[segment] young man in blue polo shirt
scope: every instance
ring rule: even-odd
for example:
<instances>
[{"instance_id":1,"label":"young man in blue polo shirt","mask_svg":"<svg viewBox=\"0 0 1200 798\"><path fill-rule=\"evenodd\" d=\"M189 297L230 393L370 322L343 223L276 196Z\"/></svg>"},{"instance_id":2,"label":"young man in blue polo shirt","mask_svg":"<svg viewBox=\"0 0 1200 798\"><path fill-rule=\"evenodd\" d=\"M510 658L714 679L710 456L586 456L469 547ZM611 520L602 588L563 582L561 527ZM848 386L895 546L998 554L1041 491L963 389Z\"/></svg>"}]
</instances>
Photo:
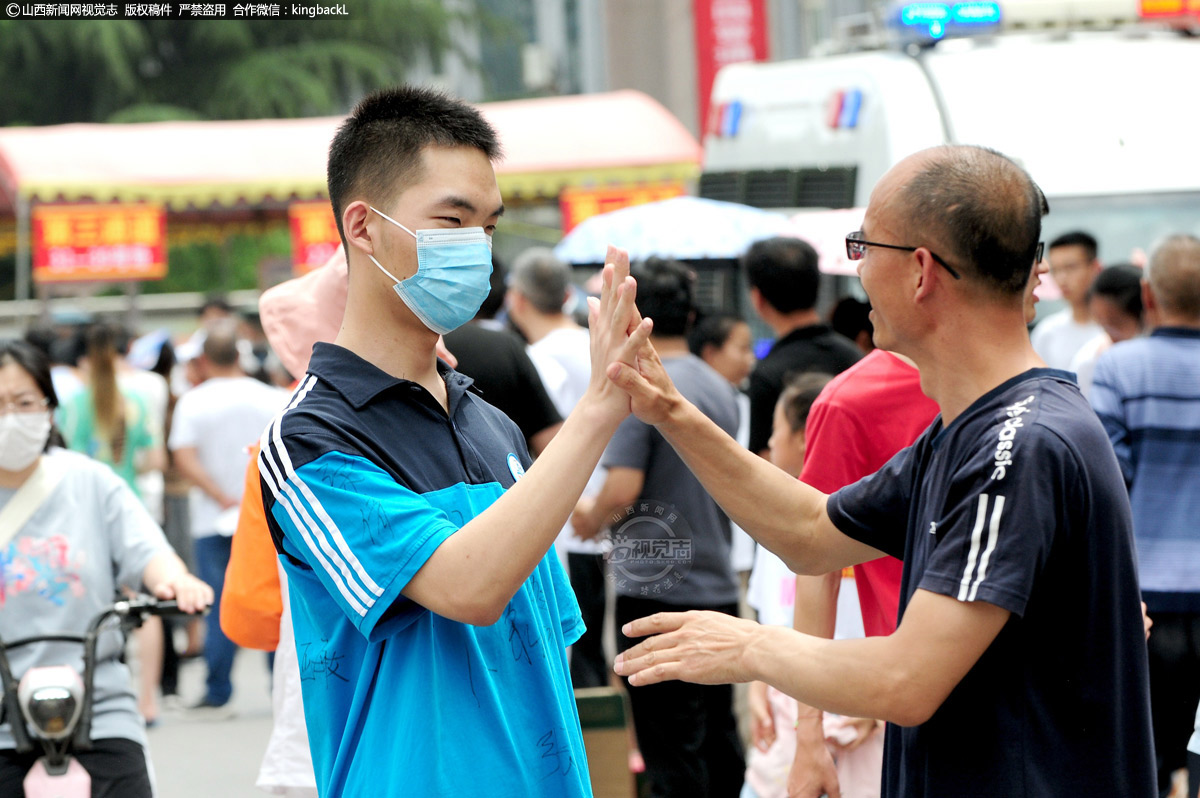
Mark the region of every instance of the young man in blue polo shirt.
<instances>
[{"instance_id":1,"label":"young man in blue polo shirt","mask_svg":"<svg viewBox=\"0 0 1200 798\"><path fill-rule=\"evenodd\" d=\"M330 796L590 796L588 771L564 650L583 630L575 600L555 554L547 554L618 423L628 414L628 397L604 378L603 366L624 356L633 309L627 260L606 269L604 294L592 309L594 377L585 396L533 468L517 426L471 391L471 381L435 358L438 335L470 320L488 291L491 234L504 210L491 163L500 155L495 132L471 107L427 90L403 88L373 94L358 105L331 142L328 171L331 201L347 253L349 281L344 320L334 344L316 344L308 369L286 410L264 432L259 463L266 515L289 582L308 730L319 792Z\"/></svg>"},{"instance_id":2,"label":"young man in blue polo shirt","mask_svg":"<svg viewBox=\"0 0 1200 798\"><path fill-rule=\"evenodd\" d=\"M739 448L677 394L648 345L639 352L638 369L613 365L608 373L631 393L635 414L658 427L735 521L801 573L823 573L888 554L904 559L898 628L891 636L835 642L712 613L660 614L628 624L629 636L659 633L618 657L617 669L636 685L674 678L703 682L763 680L810 706L853 716L888 719L883 785L886 796L1154 796L1146 657L1127 497L1112 445L1069 374L1044 368L1026 334L1023 294L1036 258L1043 198L1027 174L1003 155L977 147L939 147L909 156L885 175L872 193L861 230L846 241L872 305L876 346L905 354L918 364L923 391L938 403L941 414L921 437L876 473L829 496L786 477Z\"/></svg>"}]
</instances>

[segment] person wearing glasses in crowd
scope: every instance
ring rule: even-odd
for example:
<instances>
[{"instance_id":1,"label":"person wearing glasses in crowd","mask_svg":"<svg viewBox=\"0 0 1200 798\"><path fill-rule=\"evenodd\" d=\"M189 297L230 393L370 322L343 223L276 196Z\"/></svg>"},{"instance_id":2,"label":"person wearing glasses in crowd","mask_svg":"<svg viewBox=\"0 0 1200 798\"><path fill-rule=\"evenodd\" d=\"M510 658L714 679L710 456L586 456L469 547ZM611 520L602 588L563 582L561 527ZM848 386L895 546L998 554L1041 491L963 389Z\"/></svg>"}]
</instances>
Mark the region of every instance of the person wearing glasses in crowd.
<instances>
[{"instance_id":1,"label":"person wearing glasses in crowd","mask_svg":"<svg viewBox=\"0 0 1200 798\"><path fill-rule=\"evenodd\" d=\"M175 599L183 611L197 612L212 604L212 589L189 573L130 486L107 465L65 448L52 420L58 402L45 355L25 342L0 342L0 585L0 639L11 640L39 635L83 635L91 619L112 601L119 588L149 591L161 599ZM145 755L146 737L118 632L108 632L100 640L94 674L91 749L74 753L90 776L94 795L151 798L152 788ZM46 665L69 665L82 670L82 652L78 645L41 643L19 647L8 653L14 678L20 679L29 668ZM23 796L22 782L40 753L18 753L8 718L0 727L0 798Z\"/></svg>"},{"instance_id":2,"label":"person wearing glasses in crowd","mask_svg":"<svg viewBox=\"0 0 1200 798\"><path fill-rule=\"evenodd\" d=\"M1051 368L1070 369L1077 353L1092 340L1104 333L1104 329L1092 315L1089 303L1090 288L1102 269L1098 256L1098 247L1095 237L1083 231L1065 233L1051 241L1048 252L1050 275L1060 290L1067 307L1045 318L1034 328L1031 338L1034 349Z\"/></svg>"},{"instance_id":3,"label":"person wearing glasses in crowd","mask_svg":"<svg viewBox=\"0 0 1200 798\"><path fill-rule=\"evenodd\" d=\"M1120 468L1105 433L1068 373L1046 368L1031 346L1026 327L1024 292L1035 265L1045 199L1028 174L1006 156L977 146L941 146L906 157L883 177L872 194L861 230L846 241L870 300L877 346L911 357L919 369L922 388L941 412L923 435L874 474L827 496L746 453L677 394L641 327L632 336L640 347L636 366L612 364L608 376L630 394L634 413L660 430L732 518L799 573L821 574L889 554L904 560L897 630L889 636L830 641L714 613L658 614L627 624L625 635L648 638L618 657L615 670L637 686L672 679L714 684L759 679L811 706L852 716L887 720L883 793L890 796L1005 795L1154 796L1146 655L1128 503Z\"/></svg>"}]
</instances>

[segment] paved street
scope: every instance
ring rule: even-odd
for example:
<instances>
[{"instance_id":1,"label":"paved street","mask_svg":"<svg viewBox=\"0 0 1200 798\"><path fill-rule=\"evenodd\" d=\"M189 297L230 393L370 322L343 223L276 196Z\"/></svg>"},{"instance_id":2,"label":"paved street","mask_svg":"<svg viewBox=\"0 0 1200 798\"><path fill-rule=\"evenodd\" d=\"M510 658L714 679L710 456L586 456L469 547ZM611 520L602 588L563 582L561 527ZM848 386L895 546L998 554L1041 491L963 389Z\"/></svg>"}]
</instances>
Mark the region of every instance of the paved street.
<instances>
[{"instance_id":1,"label":"paved street","mask_svg":"<svg viewBox=\"0 0 1200 798\"><path fill-rule=\"evenodd\" d=\"M265 653L241 649L235 665L233 702L237 713L233 719L221 721L198 721L184 718L182 712L163 709L158 726L149 730L151 754L156 772L159 798L260 798L267 794L253 787L272 724L268 674L265 664ZM200 660L191 660L183 665L180 675L181 696L185 705L193 704L202 697L204 668Z\"/></svg>"}]
</instances>

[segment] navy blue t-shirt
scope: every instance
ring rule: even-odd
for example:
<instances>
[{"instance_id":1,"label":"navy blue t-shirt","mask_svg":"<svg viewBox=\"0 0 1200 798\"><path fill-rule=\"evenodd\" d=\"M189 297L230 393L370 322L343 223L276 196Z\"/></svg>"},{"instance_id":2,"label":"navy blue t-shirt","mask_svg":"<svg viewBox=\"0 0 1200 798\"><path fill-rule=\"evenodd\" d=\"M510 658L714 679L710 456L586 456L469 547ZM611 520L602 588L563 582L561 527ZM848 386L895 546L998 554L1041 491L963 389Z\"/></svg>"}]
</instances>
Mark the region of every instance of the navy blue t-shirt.
<instances>
[{"instance_id":1,"label":"navy blue t-shirt","mask_svg":"<svg viewBox=\"0 0 1200 798\"><path fill-rule=\"evenodd\" d=\"M1146 655L1127 492L1112 448L1096 417L1068 373L1035 368L984 394L946 428L939 419L915 442L876 473L830 496L827 513L843 533L904 560L899 617L918 588L968 601L984 601L1012 612L1002 631L928 722L915 727L888 726L885 751L884 796L1110 796L1124 798L1155 795Z\"/></svg>"}]
</instances>

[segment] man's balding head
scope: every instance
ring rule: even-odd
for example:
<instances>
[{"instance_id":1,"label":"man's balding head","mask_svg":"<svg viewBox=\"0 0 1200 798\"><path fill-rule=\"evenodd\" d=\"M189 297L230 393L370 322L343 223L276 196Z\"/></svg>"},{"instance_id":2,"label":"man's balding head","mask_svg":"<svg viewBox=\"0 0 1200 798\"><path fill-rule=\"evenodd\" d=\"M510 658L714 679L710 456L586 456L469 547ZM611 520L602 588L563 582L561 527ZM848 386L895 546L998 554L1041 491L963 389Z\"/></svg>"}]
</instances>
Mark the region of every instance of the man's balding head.
<instances>
[{"instance_id":1,"label":"man's balding head","mask_svg":"<svg viewBox=\"0 0 1200 798\"><path fill-rule=\"evenodd\" d=\"M1180 234L1169 237L1156 248L1148 263L1146 278L1155 301L1162 312L1179 318L1200 321L1200 239L1191 235Z\"/></svg>"},{"instance_id":2,"label":"man's balding head","mask_svg":"<svg viewBox=\"0 0 1200 798\"><path fill-rule=\"evenodd\" d=\"M1020 294L1028 284L1041 231L1041 218L1048 210L1043 194L1023 168L1001 153L978 146L948 145L926 150L912 157L918 160L916 172L897 195L897 205L916 241L925 238L928 246L958 269L961 265L963 276L980 282L993 291L1013 295Z\"/></svg>"},{"instance_id":3,"label":"man's balding head","mask_svg":"<svg viewBox=\"0 0 1200 798\"><path fill-rule=\"evenodd\" d=\"M221 319L214 322L208 330L203 342L202 351L204 356L212 365L222 368L230 368L238 365L238 335L237 322L232 319Z\"/></svg>"},{"instance_id":4,"label":"man's balding head","mask_svg":"<svg viewBox=\"0 0 1200 798\"><path fill-rule=\"evenodd\" d=\"M550 248L536 247L525 250L514 260L509 283L510 288L522 294L539 313L546 314L561 314L570 282L570 267L555 256Z\"/></svg>"}]
</instances>

